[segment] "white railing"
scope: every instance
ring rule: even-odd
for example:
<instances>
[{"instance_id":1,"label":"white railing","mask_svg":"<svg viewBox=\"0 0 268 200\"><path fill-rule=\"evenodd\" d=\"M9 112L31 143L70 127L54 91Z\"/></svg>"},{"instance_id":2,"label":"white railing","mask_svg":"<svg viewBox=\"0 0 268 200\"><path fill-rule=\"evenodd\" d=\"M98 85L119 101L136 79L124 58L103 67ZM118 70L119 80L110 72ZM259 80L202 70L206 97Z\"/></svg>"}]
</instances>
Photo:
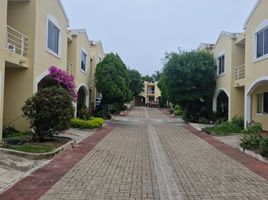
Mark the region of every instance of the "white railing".
<instances>
[{"instance_id":1,"label":"white railing","mask_svg":"<svg viewBox=\"0 0 268 200\"><path fill-rule=\"evenodd\" d=\"M13 28L9 26L7 26L7 49L12 52L23 56L27 57L28 49L28 37L24 35L18 31Z\"/></svg>"},{"instance_id":2,"label":"white railing","mask_svg":"<svg viewBox=\"0 0 268 200\"><path fill-rule=\"evenodd\" d=\"M235 68L235 80L238 80L246 78L245 77L245 65L241 65L236 67Z\"/></svg>"},{"instance_id":3,"label":"white railing","mask_svg":"<svg viewBox=\"0 0 268 200\"><path fill-rule=\"evenodd\" d=\"M69 75L72 75L72 64L69 62L67 62L67 66L66 69Z\"/></svg>"}]
</instances>

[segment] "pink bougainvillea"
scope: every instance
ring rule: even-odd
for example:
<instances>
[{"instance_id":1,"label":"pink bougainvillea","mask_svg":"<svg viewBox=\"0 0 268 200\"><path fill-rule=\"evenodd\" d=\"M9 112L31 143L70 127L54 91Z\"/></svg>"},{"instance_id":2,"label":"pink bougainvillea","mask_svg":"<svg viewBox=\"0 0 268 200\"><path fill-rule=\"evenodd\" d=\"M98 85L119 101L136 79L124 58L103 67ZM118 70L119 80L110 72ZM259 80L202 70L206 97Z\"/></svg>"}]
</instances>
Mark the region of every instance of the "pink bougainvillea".
<instances>
[{"instance_id":1,"label":"pink bougainvillea","mask_svg":"<svg viewBox=\"0 0 268 200\"><path fill-rule=\"evenodd\" d=\"M77 95L76 88L73 76L68 74L67 72L57 67L53 66L49 68L49 76L54 80L60 85L68 90L69 93L72 98L72 99L75 103L77 100Z\"/></svg>"}]
</instances>

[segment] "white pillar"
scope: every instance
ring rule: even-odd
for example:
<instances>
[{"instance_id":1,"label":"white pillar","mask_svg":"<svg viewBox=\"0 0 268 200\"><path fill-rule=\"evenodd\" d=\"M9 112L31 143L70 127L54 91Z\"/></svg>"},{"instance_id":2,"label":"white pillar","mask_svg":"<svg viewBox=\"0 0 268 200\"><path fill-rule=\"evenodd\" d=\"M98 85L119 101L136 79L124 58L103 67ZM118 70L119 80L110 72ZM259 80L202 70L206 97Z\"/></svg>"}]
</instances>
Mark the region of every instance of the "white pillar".
<instances>
[{"instance_id":1,"label":"white pillar","mask_svg":"<svg viewBox=\"0 0 268 200\"><path fill-rule=\"evenodd\" d=\"M244 127L247 128L248 124L251 123L251 94L246 94L245 92L245 106L244 110L245 108L244 113L245 117L244 122Z\"/></svg>"}]
</instances>

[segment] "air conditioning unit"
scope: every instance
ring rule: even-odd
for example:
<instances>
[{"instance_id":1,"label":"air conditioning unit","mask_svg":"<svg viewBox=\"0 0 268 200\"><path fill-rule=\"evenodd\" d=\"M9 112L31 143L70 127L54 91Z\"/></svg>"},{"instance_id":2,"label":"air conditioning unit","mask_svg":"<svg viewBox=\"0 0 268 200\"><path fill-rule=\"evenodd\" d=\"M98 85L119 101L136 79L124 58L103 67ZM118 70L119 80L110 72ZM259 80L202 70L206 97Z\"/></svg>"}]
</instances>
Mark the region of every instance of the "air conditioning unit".
<instances>
[{"instance_id":1,"label":"air conditioning unit","mask_svg":"<svg viewBox=\"0 0 268 200\"><path fill-rule=\"evenodd\" d=\"M15 45L8 43L7 46L8 50L14 53L16 52L16 48Z\"/></svg>"}]
</instances>

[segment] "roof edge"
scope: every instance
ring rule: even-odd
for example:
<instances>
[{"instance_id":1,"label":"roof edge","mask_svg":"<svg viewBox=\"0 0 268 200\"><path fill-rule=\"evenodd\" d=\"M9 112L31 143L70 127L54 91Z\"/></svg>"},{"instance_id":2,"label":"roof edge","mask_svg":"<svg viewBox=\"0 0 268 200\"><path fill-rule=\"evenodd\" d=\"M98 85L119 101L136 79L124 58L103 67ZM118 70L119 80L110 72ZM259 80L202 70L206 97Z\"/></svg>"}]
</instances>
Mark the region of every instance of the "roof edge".
<instances>
[{"instance_id":1,"label":"roof edge","mask_svg":"<svg viewBox=\"0 0 268 200\"><path fill-rule=\"evenodd\" d=\"M61 1L62 0L58 0L58 2L63 12L63 13L67 20L67 24L69 28L70 22L66 12L64 7Z\"/></svg>"},{"instance_id":2,"label":"roof edge","mask_svg":"<svg viewBox=\"0 0 268 200\"><path fill-rule=\"evenodd\" d=\"M246 20L243 27L245 30L247 27L248 23L250 20L252 16L257 8L261 1L262 0L257 0L257 1L254 6Z\"/></svg>"}]
</instances>

